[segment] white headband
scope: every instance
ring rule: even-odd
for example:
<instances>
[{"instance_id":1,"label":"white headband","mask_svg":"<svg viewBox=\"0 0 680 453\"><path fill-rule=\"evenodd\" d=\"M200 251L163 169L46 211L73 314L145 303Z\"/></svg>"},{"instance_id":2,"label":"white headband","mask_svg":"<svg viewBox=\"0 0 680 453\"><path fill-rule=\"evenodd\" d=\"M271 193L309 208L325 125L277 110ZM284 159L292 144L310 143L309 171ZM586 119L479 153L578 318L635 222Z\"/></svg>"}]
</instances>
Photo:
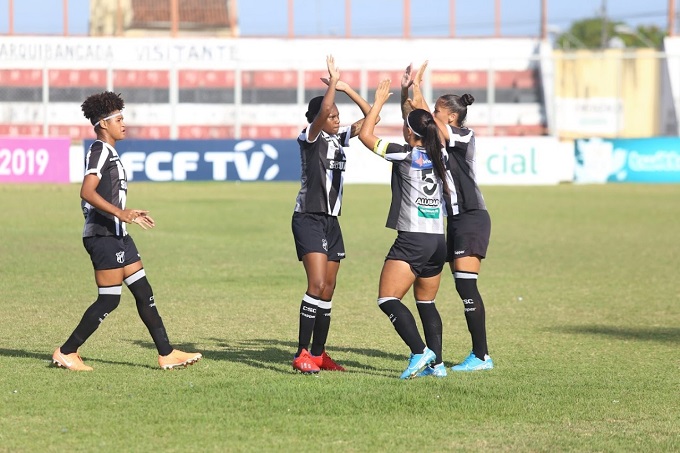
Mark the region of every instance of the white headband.
<instances>
[{"instance_id":1,"label":"white headband","mask_svg":"<svg viewBox=\"0 0 680 453\"><path fill-rule=\"evenodd\" d=\"M410 129L412 133L419 137L422 137L422 135L413 130L413 129L410 124L409 119L410 114L408 114L406 119L407 125L409 129Z\"/></svg>"},{"instance_id":2,"label":"white headband","mask_svg":"<svg viewBox=\"0 0 680 453\"><path fill-rule=\"evenodd\" d=\"M117 111L119 112L110 115L106 117L101 119L100 121L105 120L103 121L108 120L114 118L118 116L122 116L122 112L121 111Z\"/></svg>"}]
</instances>

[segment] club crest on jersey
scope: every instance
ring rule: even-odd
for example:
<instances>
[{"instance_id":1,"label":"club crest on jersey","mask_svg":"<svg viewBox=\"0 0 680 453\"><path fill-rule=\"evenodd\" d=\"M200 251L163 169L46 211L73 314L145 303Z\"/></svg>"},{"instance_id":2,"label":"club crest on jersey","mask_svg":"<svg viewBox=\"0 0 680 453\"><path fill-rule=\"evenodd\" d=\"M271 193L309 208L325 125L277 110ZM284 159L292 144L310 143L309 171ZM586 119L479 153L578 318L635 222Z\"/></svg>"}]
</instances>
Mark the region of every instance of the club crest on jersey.
<instances>
[{"instance_id":1,"label":"club crest on jersey","mask_svg":"<svg viewBox=\"0 0 680 453\"><path fill-rule=\"evenodd\" d=\"M428 169L432 168L432 163L429 157L426 153L424 153L418 149L413 150L412 168L419 169Z\"/></svg>"},{"instance_id":2,"label":"club crest on jersey","mask_svg":"<svg viewBox=\"0 0 680 453\"><path fill-rule=\"evenodd\" d=\"M326 239L322 239L322 246L325 251L328 251L328 246L327 241Z\"/></svg>"},{"instance_id":3,"label":"club crest on jersey","mask_svg":"<svg viewBox=\"0 0 680 453\"><path fill-rule=\"evenodd\" d=\"M125 252L123 251L121 251L116 253L116 258L118 263L124 263L125 259Z\"/></svg>"}]
</instances>

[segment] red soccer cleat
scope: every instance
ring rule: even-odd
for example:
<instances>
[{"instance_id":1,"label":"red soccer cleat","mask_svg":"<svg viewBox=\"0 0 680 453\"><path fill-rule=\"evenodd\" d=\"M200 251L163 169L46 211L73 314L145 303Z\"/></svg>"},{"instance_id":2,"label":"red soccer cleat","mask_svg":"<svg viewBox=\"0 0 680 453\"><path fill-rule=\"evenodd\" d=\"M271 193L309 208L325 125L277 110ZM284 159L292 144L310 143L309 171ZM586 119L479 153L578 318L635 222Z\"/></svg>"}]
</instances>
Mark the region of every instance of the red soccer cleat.
<instances>
[{"instance_id":1,"label":"red soccer cleat","mask_svg":"<svg viewBox=\"0 0 680 453\"><path fill-rule=\"evenodd\" d=\"M345 371L345 368L338 364L324 351L320 356L311 356L311 358L318 368L322 370L335 371Z\"/></svg>"},{"instance_id":2,"label":"red soccer cleat","mask_svg":"<svg viewBox=\"0 0 680 453\"><path fill-rule=\"evenodd\" d=\"M293 369L302 373L307 374L318 373L320 369L314 361L312 357L306 349L303 349L299 356L294 358L292 363Z\"/></svg>"}]
</instances>

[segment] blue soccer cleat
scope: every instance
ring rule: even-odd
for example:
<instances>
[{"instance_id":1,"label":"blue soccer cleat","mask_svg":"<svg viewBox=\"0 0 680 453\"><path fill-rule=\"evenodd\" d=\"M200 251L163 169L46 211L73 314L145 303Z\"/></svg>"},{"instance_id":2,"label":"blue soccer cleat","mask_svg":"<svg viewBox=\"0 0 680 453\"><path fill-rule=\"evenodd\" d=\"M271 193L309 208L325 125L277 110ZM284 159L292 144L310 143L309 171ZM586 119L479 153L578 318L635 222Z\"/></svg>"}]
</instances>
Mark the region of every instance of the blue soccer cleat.
<instances>
[{"instance_id":1,"label":"blue soccer cleat","mask_svg":"<svg viewBox=\"0 0 680 453\"><path fill-rule=\"evenodd\" d=\"M493 369L494 365L492 359L487 355L484 356L484 360L479 359L472 351L469 356L466 357L462 363L456 365L451 368L452 371L471 371L488 370Z\"/></svg>"},{"instance_id":2,"label":"blue soccer cleat","mask_svg":"<svg viewBox=\"0 0 680 453\"><path fill-rule=\"evenodd\" d=\"M446 377L447 373L446 366L442 363L435 365L430 365L426 367L419 373L418 373L416 377L424 377L429 376L440 377Z\"/></svg>"},{"instance_id":3,"label":"blue soccer cleat","mask_svg":"<svg viewBox=\"0 0 680 453\"><path fill-rule=\"evenodd\" d=\"M413 377L425 367L436 359L436 355L433 351L426 347L422 354L410 354L409 365L406 369L401 375L400 379L409 379Z\"/></svg>"}]
</instances>

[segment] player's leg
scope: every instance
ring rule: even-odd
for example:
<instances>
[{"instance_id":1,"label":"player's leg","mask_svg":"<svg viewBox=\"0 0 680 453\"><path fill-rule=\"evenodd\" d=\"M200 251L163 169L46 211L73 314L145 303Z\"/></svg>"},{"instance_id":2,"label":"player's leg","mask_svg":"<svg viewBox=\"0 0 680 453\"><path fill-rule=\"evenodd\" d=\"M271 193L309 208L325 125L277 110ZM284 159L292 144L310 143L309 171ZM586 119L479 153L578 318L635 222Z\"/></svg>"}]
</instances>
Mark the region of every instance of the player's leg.
<instances>
[{"instance_id":1,"label":"player's leg","mask_svg":"<svg viewBox=\"0 0 680 453\"><path fill-rule=\"evenodd\" d=\"M416 304L423 328L426 343L428 348L434 352L436 356L434 363L428 368L421 373L423 376L434 375L441 377L446 376L446 369L443 364L442 349L442 339L443 335L442 320L435 303L436 296L440 283L441 277L441 273L431 277L421 277L417 278L414 284L414 295L416 300Z\"/></svg>"},{"instance_id":2,"label":"player's leg","mask_svg":"<svg viewBox=\"0 0 680 453\"><path fill-rule=\"evenodd\" d=\"M380 277L378 303L381 310L387 315L398 334L410 349L413 354L420 354L426 346L421 337L414 318L411 312L401 301L416 279L408 262L398 260L386 259Z\"/></svg>"},{"instance_id":3,"label":"player's leg","mask_svg":"<svg viewBox=\"0 0 680 453\"><path fill-rule=\"evenodd\" d=\"M325 287L320 297L317 308L313 330L313 337L310 353L314 356L320 356L323 352L327 340L331 319L332 298L336 284L337 275L340 265L340 261L327 261L325 281Z\"/></svg>"},{"instance_id":4,"label":"player's leg","mask_svg":"<svg viewBox=\"0 0 680 453\"><path fill-rule=\"evenodd\" d=\"M340 225L337 217L328 216L327 220L325 235L327 242L327 261L324 287L317 307L310 352L312 358L320 369L335 371L344 371L344 367L336 363L325 350L331 322L332 301L337 282L337 278L341 260L345 258L345 248Z\"/></svg>"},{"instance_id":5,"label":"player's leg","mask_svg":"<svg viewBox=\"0 0 680 453\"><path fill-rule=\"evenodd\" d=\"M91 370L92 368L84 364L78 353L78 349L97 329L107 316L117 308L121 297L123 276L124 248L122 242L119 238L107 237L84 238L84 245L90 255L95 271L95 279L98 289L98 297L86 310L79 323L66 341L61 347L56 349L53 355L53 364L73 370Z\"/></svg>"},{"instance_id":6,"label":"player's leg","mask_svg":"<svg viewBox=\"0 0 680 453\"><path fill-rule=\"evenodd\" d=\"M318 303L313 331L312 342L310 352L312 359L319 368L323 370L338 371L345 371L344 367L335 362L326 351L326 345L328 337L331 320L332 300L336 283L337 276L340 264L340 261L327 261L326 286L321 298Z\"/></svg>"},{"instance_id":7,"label":"player's leg","mask_svg":"<svg viewBox=\"0 0 680 453\"><path fill-rule=\"evenodd\" d=\"M403 297L416 279L409 263L399 260L387 259L384 264L380 279L378 304L381 309L388 317L400 337L409 348L411 352L408 366L401 375L401 379L410 379L436 358L435 354L428 348L420 335L414 318L411 312L402 302Z\"/></svg>"},{"instance_id":8,"label":"player's leg","mask_svg":"<svg viewBox=\"0 0 680 453\"><path fill-rule=\"evenodd\" d=\"M456 221L449 218L448 233L448 242L449 248L447 257L454 278L456 289L463 303L464 312L472 344L472 352L459 364L451 368L455 371L472 371L493 368L493 362L488 355L484 301L478 289L478 277L481 267L481 260L485 256L489 242L490 234L490 219L486 210L475 210L456 216Z\"/></svg>"},{"instance_id":9,"label":"player's leg","mask_svg":"<svg viewBox=\"0 0 680 453\"><path fill-rule=\"evenodd\" d=\"M119 305L122 288L122 268L113 270L99 271L95 272L98 289L98 298L86 310L79 323L64 344L53 353L53 361L56 365L79 371L88 371L92 368L84 365L77 351L96 330L108 315Z\"/></svg>"},{"instance_id":10,"label":"player's leg","mask_svg":"<svg viewBox=\"0 0 680 453\"><path fill-rule=\"evenodd\" d=\"M201 359L202 355L196 352L188 353L175 349L171 345L162 319L157 308L154 294L148 279L137 249L131 236L126 236L124 240L126 248L126 256L131 257L124 268L124 282L134 297L139 317L147 328L157 349L159 365L165 369L190 365Z\"/></svg>"},{"instance_id":11,"label":"player's leg","mask_svg":"<svg viewBox=\"0 0 680 453\"><path fill-rule=\"evenodd\" d=\"M292 218L292 230L298 258L302 263L307 277L307 287L299 307L298 348L293 360L293 368L303 373L317 373L320 369L314 362L308 350L313 334L317 311L322 297L326 289L326 284L328 260L328 242L326 235L328 221L327 216L316 214L299 213L295 212Z\"/></svg>"},{"instance_id":12,"label":"player's leg","mask_svg":"<svg viewBox=\"0 0 680 453\"><path fill-rule=\"evenodd\" d=\"M435 303L435 299L440 285L441 275L445 263L447 247L444 235L422 234L418 240L422 245L423 255L412 264L418 276L414 283L414 296L424 332L425 340L428 348L435 353L436 358L431 366L424 369L418 376L427 376L432 375L440 377L446 376L446 369L443 364L442 351L442 320Z\"/></svg>"},{"instance_id":13,"label":"player's leg","mask_svg":"<svg viewBox=\"0 0 680 453\"><path fill-rule=\"evenodd\" d=\"M452 266L456 289L463 303L466 322L471 336L473 353L482 361L488 353L486 336L485 313L485 309L482 297L478 289L477 281L481 265L481 261L479 257L471 256L455 259Z\"/></svg>"},{"instance_id":14,"label":"player's leg","mask_svg":"<svg viewBox=\"0 0 680 453\"><path fill-rule=\"evenodd\" d=\"M146 273L141 260L126 266L124 283L125 283L135 299L137 311L140 318L147 328L157 349L159 355L164 356L170 354L173 349L170 343L161 317L156 306L155 299L152 288L146 276Z\"/></svg>"},{"instance_id":15,"label":"player's leg","mask_svg":"<svg viewBox=\"0 0 680 453\"><path fill-rule=\"evenodd\" d=\"M467 326L471 336L472 346L472 352L459 364L451 368L455 371L473 371L493 368L493 362L488 354L485 315L485 309L482 297L478 289L477 282L481 261L478 257L472 257L457 258L452 265L457 290L463 302Z\"/></svg>"},{"instance_id":16,"label":"player's leg","mask_svg":"<svg viewBox=\"0 0 680 453\"><path fill-rule=\"evenodd\" d=\"M308 350L315 327L319 306L323 301L323 296L326 291L327 276L329 264L337 270L339 263L334 264L328 261L327 255L323 253L313 252L305 255L302 260L307 278L307 288L300 305L298 345L296 356L300 354L303 350Z\"/></svg>"}]
</instances>

